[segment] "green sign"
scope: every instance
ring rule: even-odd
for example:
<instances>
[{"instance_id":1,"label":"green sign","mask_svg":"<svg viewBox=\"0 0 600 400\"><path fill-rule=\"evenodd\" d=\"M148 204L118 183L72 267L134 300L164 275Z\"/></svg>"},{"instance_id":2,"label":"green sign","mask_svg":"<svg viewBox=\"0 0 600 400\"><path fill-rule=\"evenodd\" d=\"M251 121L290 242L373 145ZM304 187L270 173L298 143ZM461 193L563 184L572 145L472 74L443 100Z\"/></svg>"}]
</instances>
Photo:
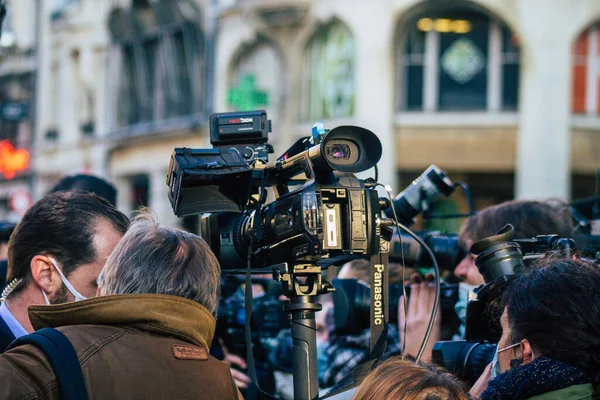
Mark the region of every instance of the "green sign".
<instances>
[{"instance_id":1,"label":"green sign","mask_svg":"<svg viewBox=\"0 0 600 400\"><path fill-rule=\"evenodd\" d=\"M268 106L269 100L267 91L260 91L256 86L254 76L249 74L242 77L237 87L234 87L228 90L228 105L233 108L239 111L246 111L255 110L259 108Z\"/></svg>"}]
</instances>

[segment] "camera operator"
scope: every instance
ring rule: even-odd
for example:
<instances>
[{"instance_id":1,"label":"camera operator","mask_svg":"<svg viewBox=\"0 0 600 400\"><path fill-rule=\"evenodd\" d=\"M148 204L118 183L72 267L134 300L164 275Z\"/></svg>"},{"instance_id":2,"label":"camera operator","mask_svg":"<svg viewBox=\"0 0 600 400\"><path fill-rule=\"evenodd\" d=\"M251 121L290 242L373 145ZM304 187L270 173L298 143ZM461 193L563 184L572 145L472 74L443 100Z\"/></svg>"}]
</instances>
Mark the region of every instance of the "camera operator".
<instances>
[{"instance_id":1,"label":"camera operator","mask_svg":"<svg viewBox=\"0 0 600 400\"><path fill-rule=\"evenodd\" d=\"M503 297L504 311L501 318L502 334L494 360L470 391L471 395L485 400L492 399L593 399L600 397L600 296L597 291L600 286L600 268L596 264L581 260L548 258L542 260L511 282L505 291Z\"/></svg>"},{"instance_id":2,"label":"camera operator","mask_svg":"<svg viewBox=\"0 0 600 400\"><path fill-rule=\"evenodd\" d=\"M0 352L4 351L13 340L34 330L27 314L28 307L37 304L60 304L84 299L96 295L96 280L107 259L129 226L129 219L106 201L93 194L81 191L52 193L44 197L28 210L15 229L9 242L8 261L8 284L2 294L2 304L0 308Z\"/></svg>"},{"instance_id":3,"label":"camera operator","mask_svg":"<svg viewBox=\"0 0 600 400\"><path fill-rule=\"evenodd\" d=\"M209 356L209 348L215 329L215 315L218 307L220 266L207 244L198 236L176 229L162 228L148 215L139 215L135 220L108 260L98 280L99 297L56 307L41 306L29 307L30 316L36 328L62 326L59 330L66 335L77 352L90 398L117 399L238 399L239 395L227 365ZM0 381L12 383L2 389L5 398L59 398L57 379L40 350L32 345L22 345L0 356Z\"/></svg>"}]
</instances>

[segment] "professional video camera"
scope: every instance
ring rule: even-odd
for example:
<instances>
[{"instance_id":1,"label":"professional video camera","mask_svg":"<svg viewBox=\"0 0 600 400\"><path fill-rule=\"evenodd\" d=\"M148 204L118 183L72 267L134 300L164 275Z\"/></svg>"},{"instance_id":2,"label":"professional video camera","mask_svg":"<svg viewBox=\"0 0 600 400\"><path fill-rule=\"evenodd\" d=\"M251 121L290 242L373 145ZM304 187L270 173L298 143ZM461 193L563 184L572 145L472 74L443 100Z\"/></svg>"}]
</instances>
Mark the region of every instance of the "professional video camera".
<instances>
[{"instance_id":1,"label":"professional video camera","mask_svg":"<svg viewBox=\"0 0 600 400\"><path fill-rule=\"evenodd\" d=\"M473 384L492 360L502 332L499 321L502 310L500 302L504 290L509 282L527 266L550 253L557 252L567 258L575 248L574 239L562 238L556 235L541 235L531 239L514 239L514 229L512 225L507 225L495 235L472 244L470 252L477 255L475 262L486 283L474 290L467 306L466 341L437 342L433 348L433 362L442 366L468 383Z\"/></svg>"},{"instance_id":2,"label":"professional video camera","mask_svg":"<svg viewBox=\"0 0 600 400\"><path fill-rule=\"evenodd\" d=\"M381 205L387 205L366 182L350 174L372 168L381 157L382 147L376 135L366 129L353 126L342 126L315 135L305 143L305 150L296 154L287 152L287 158L268 164L263 157L256 157L256 146L265 146L270 125L264 112L214 114L211 118L211 142L216 149L175 149L171 159L170 173L168 178L169 196L176 215L180 216L198 213L212 213L202 218L202 235L211 246L226 272L244 272L249 257L253 270L282 263L317 263L323 267L355 257L379 253L380 231L378 220ZM273 186L277 199L268 205L264 205L267 187ZM290 191L291 186L300 182L300 188ZM243 150L238 143L242 139L246 142Z\"/></svg>"},{"instance_id":3,"label":"professional video camera","mask_svg":"<svg viewBox=\"0 0 600 400\"><path fill-rule=\"evenodd\" d=\"M321 269L359 257L370 257L387 283L387 257L386 226L391 226L391 221L381 218L381 209L390 207L390 201L378 197L374 181L357 179L353 174L373 168L382 156L382 146L376 135L366 129L354 126L341 126L326 132L320 125L314 127L312 137L301 139L276 161L269 163L266 156L271 152L267 143L270 124L264 111L213 114L210 119L211 149L176 148L172 154L167 182L170 201L177 216L204 213L201 224L202 235L220 261L224 273L248 272L261 273L271 271L275 279L282 283L283 292L290 300L283 309L290 314L293 346L295 399L313 399L318 394L314 312L321 310L315 296L334 291L332 285L322 279ZM276 200L266 205L267 188L273 188ZM387 304L381 303L386 316L377 322L387 321Z\"/></svg>"},{"instance_id":4,"label":"professional video camera","mask_svg":"<svg viewBox=\"0 0 600 400\"><path fill-rule=\"evenodd\" d=\"M335 331L339 335L353 335L362 333L368 326L371 296L371 292L369 286L354 279L334 279L332 283L337 290L333 293ZM442 284L440 288L440 306L442 310L442 322L446 324L452 324L458 326L460 322L458 319L454 310L454 306L458 299L458 284ZM391 310L389 322L396 324L398 323L397 313L400 297L406 292L407 299L411 292L411 286L393 285L389 285L390 310Z\"/></svg>"}]
</instances>

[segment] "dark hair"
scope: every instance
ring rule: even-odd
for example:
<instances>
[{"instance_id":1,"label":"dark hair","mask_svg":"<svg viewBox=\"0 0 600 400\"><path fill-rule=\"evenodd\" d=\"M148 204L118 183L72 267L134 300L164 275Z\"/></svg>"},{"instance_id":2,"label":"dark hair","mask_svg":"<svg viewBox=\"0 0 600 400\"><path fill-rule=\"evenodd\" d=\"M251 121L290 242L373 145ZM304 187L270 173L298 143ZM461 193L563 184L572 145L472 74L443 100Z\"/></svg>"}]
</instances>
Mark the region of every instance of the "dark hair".
<instances>
[{"instance_id":1,"label":"dark hair","mask_svg":"<svg viewBox=\"0 0 600 400\"><path fill-rule=\"evenodd\" d=\"M516 342L526 338L534 348L547 357L570 364L588 373L594 386L594 399L600 399L600 267L592 262L569 259L544 259L516 278L507 288L503 296L503 301L506 306L509 326L512 330L512 338Z\"/></svg>"},{"instance_id":2,"label":"dark hair","mask_svg":"<svg viewBox=\"0 0 600 400\"><path fill-rule=\"evenodd\" d=\"M562 237L569 237L572 233L573 226L572 217L566 204L558 201L526 201L521 200L506 202L486 208L475 215L467 219L461 228L460 237L461 244L465 245L468 240L477 241L493 235L508 223L512 224L515 229L515 239L524 239L547 234L557 234Z\"/></svg>"},{"instance_id":3,"label":"dark hair","mask_svg":"<svg viewBox=\"0 0 600 400\"><path fill-rule=\"evenodd\" d=\"M101 178L91 175L79 174L65 177L58 182L50 192L51 193L61 191L81 190L93 193L106 200L116 208L117 190L113 185L107 181Z\"/></svg>"},{"instance_id":4,"label":"dark hair","mask_svg":"<svg viewBox=\"0 0 600 400\"><path fill-rule=\"evenodd\" d=\"M384 362L368 374L360 385L352 400L368 400L391 399L416 400L467 400L467 396L462 386L454 376L438 367L426 364L417 364L404 360L399 357L392 357Z\"/></svg>"},{"instance_id":5,"label":"dark hair","mask_svg":"<svg viewBox=\"0 0 600 400\"><path fill-rule=\"evenodd\" d=\"M105 200L91 193L82 191L73 191L69 192L58 192L49 194L36 203L28 210L15 229L9 243L8 254L8 273L7 282L11 282L16 279L23 279L10 294L13 295L24 289L28 284L31 277L30 264L32 258L39 254L52 254L63 267L66 277L80 265L92 262L97 257L94 242L95 229L98 220L104 220L112 224L117 231L124 234L128 228L129 220L124 214L118 211Z\"/></svg>"}]
</instances>

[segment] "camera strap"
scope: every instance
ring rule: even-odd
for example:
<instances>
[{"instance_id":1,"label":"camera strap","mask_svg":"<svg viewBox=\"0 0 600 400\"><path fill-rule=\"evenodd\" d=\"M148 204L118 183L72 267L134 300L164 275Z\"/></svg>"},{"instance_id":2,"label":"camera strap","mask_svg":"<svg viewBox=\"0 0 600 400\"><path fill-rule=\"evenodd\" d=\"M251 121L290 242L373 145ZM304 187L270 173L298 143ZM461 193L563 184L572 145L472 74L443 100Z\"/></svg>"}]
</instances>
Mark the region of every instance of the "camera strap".
<instances>
[{"instance_id":1,"label":"camera strap","mask_svg":"<svg viewBox=\"0 0 600 400\"><path fill-rule=\"evenodd\" d=\"M361 364L354 369L333 386L322 398L323 399L333 396L354 388L358 386L368 374L377 366L378 362L385 351L387 343L389 314L389 301L388 297L389 287L388 252L386 244L382 247L379 254L373 255L370 260L371 264L370 272L371 276L370 328L370 347L369 360Z\"/></svg>"}]
</instances>

